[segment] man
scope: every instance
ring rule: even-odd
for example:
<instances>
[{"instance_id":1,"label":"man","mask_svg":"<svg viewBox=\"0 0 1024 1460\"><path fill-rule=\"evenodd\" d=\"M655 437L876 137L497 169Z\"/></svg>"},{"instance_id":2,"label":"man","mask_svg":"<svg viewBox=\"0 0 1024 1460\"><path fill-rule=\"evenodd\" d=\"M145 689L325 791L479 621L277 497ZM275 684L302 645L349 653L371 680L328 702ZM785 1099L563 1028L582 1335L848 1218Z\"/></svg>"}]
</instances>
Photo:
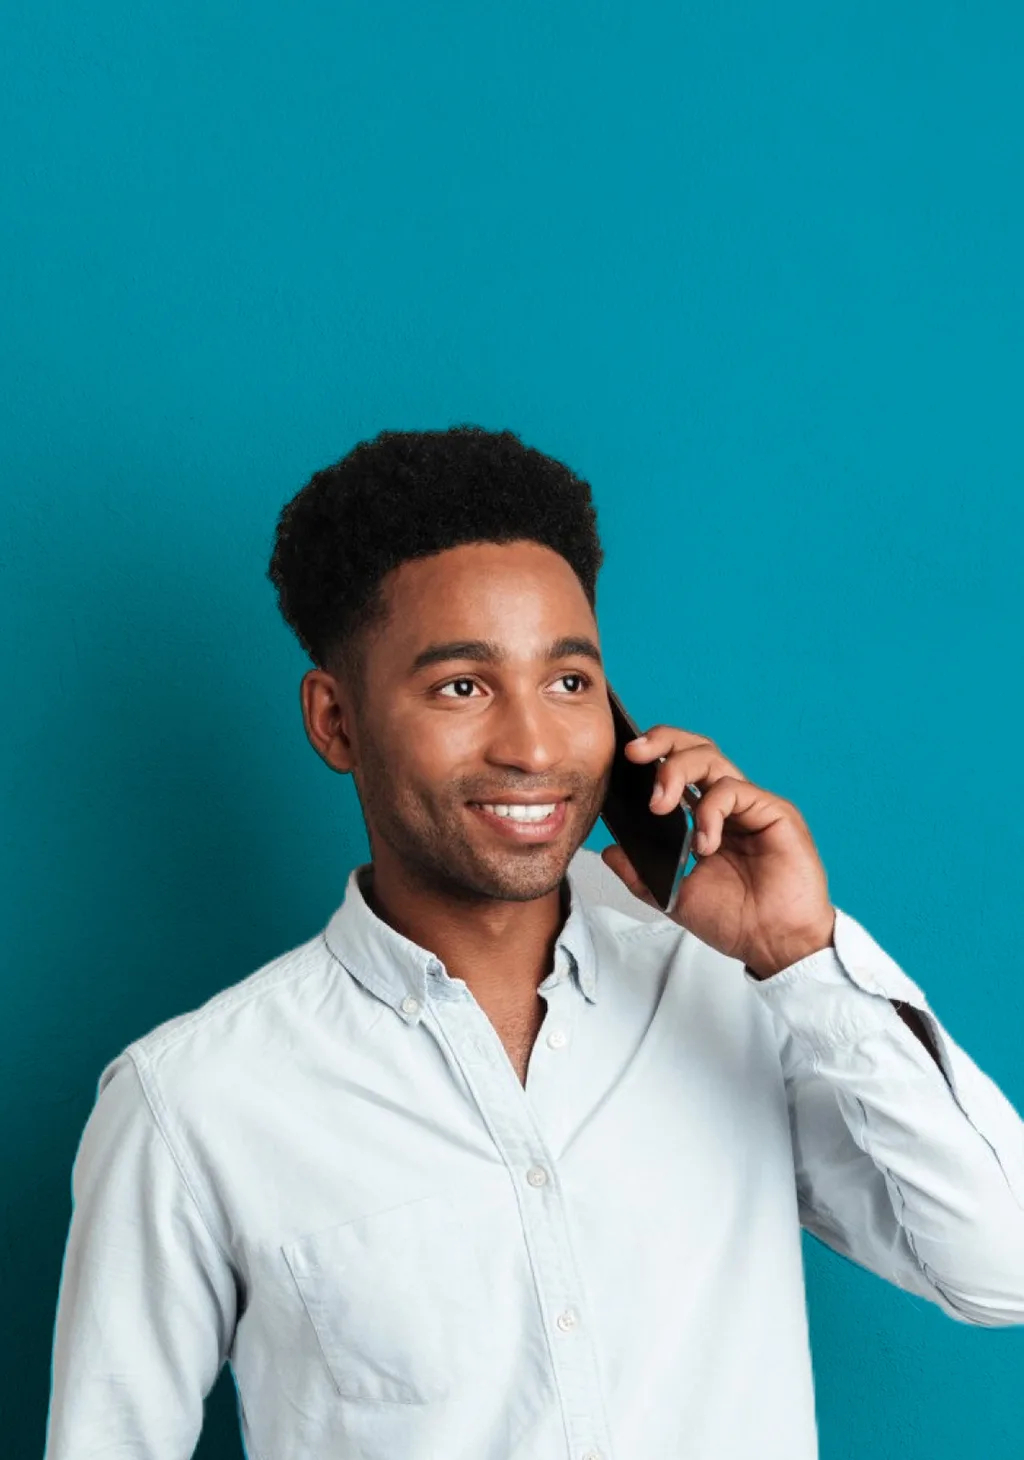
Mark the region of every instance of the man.
<instances>
[{"instance_id":1,"label":"man","mask_svg":"<svg viewBox=\"0 0 1024 1460\"><path fill-rule=\"evenodd\" d=\"M857 922L832 904L809 830L795 805L754 785L703 735L659 724L629 747L635 761L659 761L657 811L676 807L687 782L699 786L700 857L670 918L655 907L619 850L580 850L601 809L614 747L594 606L601 554L588 484L510 434L464 429L383 434L314 478L281 513L270 570L283 614L315 664L300 685L306 735L330 768L354 776L372 848L324 930L203 1005L139 1038L107 1067L75 1162L72 1217L56 1329L47 1460L182 1460L194 1450L207 1391L230 1360L251 1460L809 1460L817 1448L800 1245L801 1224L841 1253L962 1322L991 1327L1024 1322L1024 1129L1015 1109L943 1029L923 995Z\"/></svg>"}]
</instances>

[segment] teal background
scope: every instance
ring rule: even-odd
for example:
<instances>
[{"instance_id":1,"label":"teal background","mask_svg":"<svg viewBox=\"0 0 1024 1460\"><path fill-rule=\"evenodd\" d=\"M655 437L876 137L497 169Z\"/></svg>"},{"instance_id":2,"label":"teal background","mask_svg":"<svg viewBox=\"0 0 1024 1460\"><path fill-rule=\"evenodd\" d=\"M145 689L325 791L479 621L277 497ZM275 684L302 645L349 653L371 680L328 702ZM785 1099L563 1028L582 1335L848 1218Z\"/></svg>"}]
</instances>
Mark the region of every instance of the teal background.
<instances>
[{"instance_id":1,"label":"teal background","mask_svg":"<svg viewBox=\"0 0 1024 1460\"><path fill-rule=\"evenodd\" d=\"M129 1041L322 928L367 847L354 794L308 748L297 701L306 662L279 617L265 573L276 512L312 472L384 426L508 425L592 479L607 556L597 607L610 674L635 716L709 733L750 778L795 801L811 824L833 894L923 986L952 1034L1022 1110L1020 899L1021 354L1024 341L1021 64L1024 15L1015 4L540 4L173 4L39 0L6 14L0 93L4 355L2 386L3 845L0 1094L0 1448L16 1460L41 1453L72 1161L102 1067ZM805 1239L822 1460L1018 1456L1023 1332L964 1327ZM238 1455L234 1392L226 1370L210 1398L200 1457Z\"/></svg>"}]
</instances>

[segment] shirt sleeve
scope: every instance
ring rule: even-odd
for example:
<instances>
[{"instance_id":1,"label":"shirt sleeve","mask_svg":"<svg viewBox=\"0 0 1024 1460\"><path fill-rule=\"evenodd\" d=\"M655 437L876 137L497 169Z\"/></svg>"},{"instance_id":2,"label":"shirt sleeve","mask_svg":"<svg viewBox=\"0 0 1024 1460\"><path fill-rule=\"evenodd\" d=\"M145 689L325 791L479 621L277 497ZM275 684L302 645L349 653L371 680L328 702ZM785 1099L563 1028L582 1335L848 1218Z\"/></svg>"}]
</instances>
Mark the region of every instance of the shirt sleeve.
<instances>
[{"instance_id":1,"label":"shirt sleeve","mask_svg":"<svg viewBox=\"0 0 1024 1460\"><path fill-rule=\"evenodd\" d=\"M231 1344L236 1314L236 1284L227 1257L213 1237L150 1104L129 1050L110 1063L100 1077L97 1099L82 1136L72 1173L73 1207L61 1279L54 1338L51 1393L44 1460L184 1460L193 1454L202 1426L204 1400L214 1383Z\"/></svg>"},{"instance_id":2,"label":"shirt sleeve","mask_svg":"<svg viewBox=\"0 0 1024 1460\"><path fill-rule=\"evenodd\" d=\"M959 1322L992 1327L1024 1324L1024 1123L1011 1103L949 1035L918 988L855 919L837 908L833 948L821 950L764 980L743 974L775 1016L787 1090L801 1224L836 1251L905 1290L928 1299ZM919 1011L941 1059L941 1070L889 1001L902 1000Z\"/></svg>"}]
</instances>

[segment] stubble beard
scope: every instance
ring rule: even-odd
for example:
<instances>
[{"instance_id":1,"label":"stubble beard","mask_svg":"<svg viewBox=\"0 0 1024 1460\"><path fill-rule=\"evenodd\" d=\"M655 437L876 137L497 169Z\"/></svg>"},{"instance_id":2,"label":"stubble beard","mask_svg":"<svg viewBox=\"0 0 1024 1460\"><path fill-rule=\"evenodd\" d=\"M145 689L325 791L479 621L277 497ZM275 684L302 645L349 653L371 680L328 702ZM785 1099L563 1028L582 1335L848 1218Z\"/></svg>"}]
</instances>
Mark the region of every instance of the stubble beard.
<instances>
[{"instance_id":1,"label":"stubble beard","mask_svg":"<svg viewBox=\"0 0 1024 1460\"><path fill-rule=\"evenodd\" d=\"M526 901L546 896L562 884L569 862L589 835L600 814L609 777L598 783L578 779L570 788L569 827L555 842L485 850L482 844L486 831L474 839L467 818L473 815L463 794L441 801L408 792L394 796L389 776L366 775L366 763L357 791L372 845L381 839L418 885L436 890L448 899Z\"/></svg>"}]
</instances>

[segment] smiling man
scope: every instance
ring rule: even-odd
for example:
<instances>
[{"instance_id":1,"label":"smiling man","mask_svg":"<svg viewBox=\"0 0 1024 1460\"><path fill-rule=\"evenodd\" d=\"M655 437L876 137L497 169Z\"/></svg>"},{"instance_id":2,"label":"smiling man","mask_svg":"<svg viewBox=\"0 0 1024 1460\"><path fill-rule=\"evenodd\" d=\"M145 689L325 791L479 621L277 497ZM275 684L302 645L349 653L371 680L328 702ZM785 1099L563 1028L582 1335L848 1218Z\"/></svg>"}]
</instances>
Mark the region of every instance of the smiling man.
<instances>
[{"instance_id":1,"label":"smiling man","mask_svg":"<svg viewBox=\"0 0 1024 1460\"><path fill-rule=\"evenodd\" d=\"M108 1065L74 1165L74 1206L58 1309L46 1460L186 1460L200 1432L204 1397L230 1361L251 1460L809 1460L817 1453L800 1229L961 1322L992 1327L1024 1323L1024 1128L1016 1111L936 1019L923 994L854 919L833 905L809 829L794 804L751 783L706 735L659 724L627 749L633 760L659 761L656 811L673 810L690 782L699 787L700 858L669 917L658 909L619 850L586 851L608 784L614 738L594 606L601 554L588 484L510 434L461 429L383 434L313 478L281 513L270 571L282 612L314 664L300 685L305 733L327 765L354 778L372 850L323 931L206 1003L139 1038Z\"/></svg>"},{"instance_id":2,"label":"smiling man","mask_svg":"<svg viewBox=\"0 0 1024 1460\"><path fill-rule=\"evenodd\" d=\"M569 562L552 548L524 539L506 543L473 542L406 562L393 572L388 592L389 628L375 636L361 671L362 713L351 715L331 673L313 670L303 681L303 714L311 741L330 766L355 775L371 841L372 869L366 901L386 923L438 958L450 977L463 980L494 1024L522 1081L545 1006L537 988L551 968L554 941L564 920L562 893L568 861L595 825L603 800L614 742L591 604Z\"/></svg>"}]
</instances>

